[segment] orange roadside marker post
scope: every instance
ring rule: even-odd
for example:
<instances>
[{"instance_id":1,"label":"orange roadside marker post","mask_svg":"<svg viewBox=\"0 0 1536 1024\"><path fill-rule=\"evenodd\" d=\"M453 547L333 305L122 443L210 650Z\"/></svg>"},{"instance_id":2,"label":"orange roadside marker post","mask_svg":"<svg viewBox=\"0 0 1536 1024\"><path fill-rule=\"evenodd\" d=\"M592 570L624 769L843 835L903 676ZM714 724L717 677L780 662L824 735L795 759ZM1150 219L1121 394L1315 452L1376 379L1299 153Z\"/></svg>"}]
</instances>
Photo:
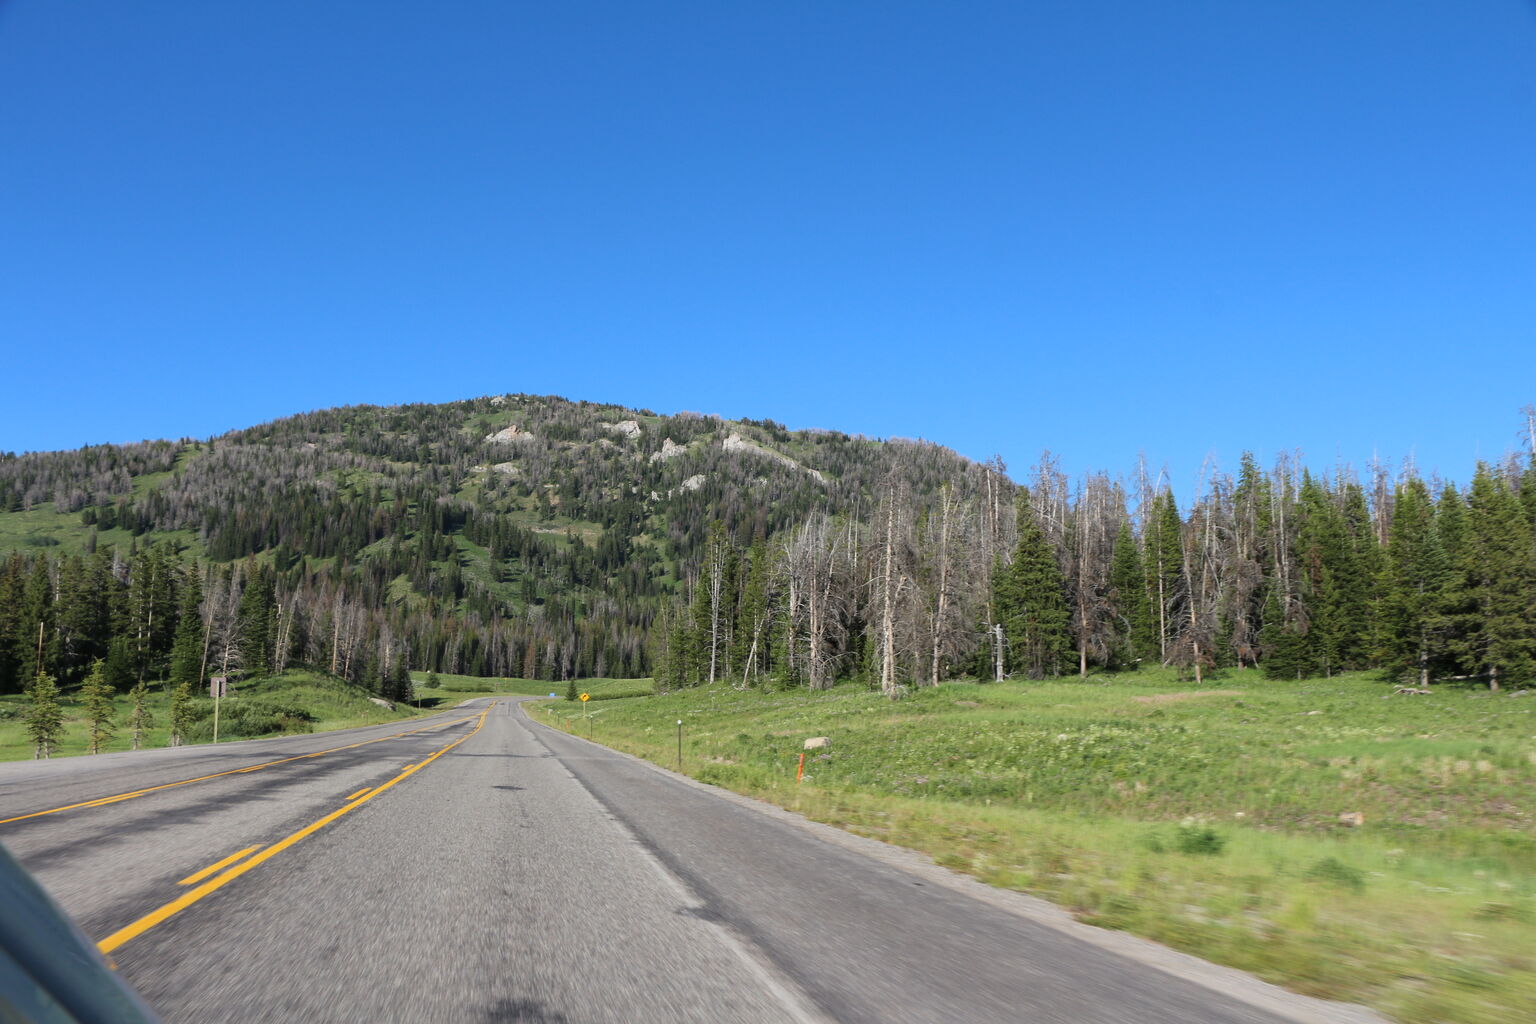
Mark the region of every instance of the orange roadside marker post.
<instances>
[{"instance_id":1,"label":"orange roadside marker post","mask_svg":"<svg viewBox=\"0 0 1536 1024\"><path fill-rule=\"evenodd\" d=\"M796 780L798 785L801 783L803 776L804 763L805 759L805 755L802 751L799 756L799 760Z\"/></svg>"}]
</instances>

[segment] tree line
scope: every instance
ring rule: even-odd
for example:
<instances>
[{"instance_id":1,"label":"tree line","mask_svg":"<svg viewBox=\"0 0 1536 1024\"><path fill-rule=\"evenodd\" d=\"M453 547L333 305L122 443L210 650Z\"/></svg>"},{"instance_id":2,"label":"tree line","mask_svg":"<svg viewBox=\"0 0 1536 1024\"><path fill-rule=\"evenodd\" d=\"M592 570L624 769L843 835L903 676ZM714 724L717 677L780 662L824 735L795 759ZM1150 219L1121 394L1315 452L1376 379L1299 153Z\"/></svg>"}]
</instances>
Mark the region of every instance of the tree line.
<instances>
[{"instance_id":1,"label":"tree line","mask_svg":"<svg viewBox=\"0 0 1536 1024\"><path fill-rule=\"evenodd\" d=\"M1529 458L1479 465L1468 488L1422 478L1410 465L1395 475L1377 465L1365 481L1346 469L1318 476L1287 455L1265 471L1246 453L1235 476L1214 473L1184 512L1167 484L1140 467L1129 484L1097 472L1071 482L1047 454L1018 487L996 462L923 495L893 476L863 516L815 513L774 541L741 546L720 525L709 531L688 599L662 614L658 679L670 688L724 681L823 688L844 679L861 679L889 694L954 677L1031 679L1159 665L1178 667L1198 681L1215 669L1256 669L1273 678L1303 678L1367 669L1414 688L1454 680L1498 688L1529 682L1536 671L1536 439Z\"/></svg>"}]
</instances>

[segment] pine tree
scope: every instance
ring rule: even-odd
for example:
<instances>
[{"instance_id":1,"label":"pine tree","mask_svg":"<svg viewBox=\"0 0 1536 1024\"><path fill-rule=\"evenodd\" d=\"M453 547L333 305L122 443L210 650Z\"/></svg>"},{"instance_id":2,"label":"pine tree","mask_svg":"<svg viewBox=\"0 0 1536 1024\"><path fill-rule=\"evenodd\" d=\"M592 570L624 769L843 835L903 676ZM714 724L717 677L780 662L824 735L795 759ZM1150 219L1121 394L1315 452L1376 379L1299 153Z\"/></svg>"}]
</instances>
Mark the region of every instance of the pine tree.
<instances>
[{"instance_id":1,"label":"pine tree","mask_svg":"<svg viewBox=\"0 0 1536 1024\"><path fill-rule=\"evenodd\" d=\"M1065 582L1058 562L1030 507L1027 491L1021 489L1018 501L1018 539L1013 560L995 581L994 605L1007 637L1009 667L1033 679L1059 675L1071 651L1070 615L1066 601Z\"/></svg>"},{"instance_id":2,"label":"pine tree","mask_svg":"<svg viewBox=\"0 0 1536 1024\"><path fill-rule=\"evenodd\" d=\"M1298 679L1311 670L1311 661L1304 632L1305 624L1304 612L1299 609L1294 619L1288 620L1282 603L1279 587L1270 587L1267 591L1263 612L1264 624L1258 636L1262 653L1262 667L1266 676L1273 679Z\"/></svg>"},{"instance_id":3,"label":"pine tree","mask_svg":"<svg viewBox=\"0 0 1536 1024\"><path fill-rule=\"evenodd\" d=\"M1297 596L1304 613L1304 629L1296 628L1296 668L1302 676L1329 676L1345 667L1353 625L1350 612L1356 592L1350 584L1356 579L1342 517L1326 489L1309 473L1304 473L1300 493L1301 522L1296 542L1299 570Z\"/></svg>"},{"instance_id":4,"label":"pine tree","mask_svg":"<svg viewBox=\"0 0 1536 1024\"><path fill-rule=\"evenodd\" d=\"M1505 479L1480 464L1474 479L1468 503L1468 528L1464 567L1469 582L1475 623L1466 648L1477 670L1487 675L1491 690L1498 691L1505 680L1529 678L1536 655L1536 554L1529 525L1519 503Z\"/></svg>"},{"instance_id":5,"label":"pine tree","mask_svg":"<svg viewBox=\"0 0 1536 1024\"><path fill-rule=\"evenodd\" d=\"M201 684L204 659L205 630L201 610L203 598L200 575L195 568L187 574L183 587L177 623L170 654L169 681L174 686L183 684L193 686Z\"/></svg>"},{"instance_id":6,"label":"pine tree","mask_svg":"<svg viewBox=\"0 0 1536 1024\"><path fill-rule=\"evenodd\" d=\"M1372 666L1379 645L1380 601L1377 586L1384 567L1384 553L1374 530L1364 490L1358 483L1351 481L1343 485L1342 515L1348 556L1335 579L1338 590L1337 613L1343 620L1341 631L1341 659L1345 669L1360 669Z\"/></svg>"},{"instance_id":7,"label":"pine tree","mask_svg":"<svg viewBox=\"0 0 1536 1024\"><path fill-rule=\"evenodd\" d=\"M1120 650L1116 657L1116 664L1134 666L1138 663L1149 663L1157 657L1158 647L1156 628L1146 588L1146 578L1139 547L1130 524L1122 523L1115 541L1110 574L1111 599L1119 624Z\"/></svg>"},{"instance_id":8,"label":"pine tree","mask_svg":"<svg viewBox=\"0 0 1536 1024\"><path fill-rule=\"evenodd\" d=\"M1445 675L1462 676L1473 674L1477 669L1472 655L1473 635L1476 629L1476 612L1467 561L1468 543L1467 506L1460 492L1451 484L1446 484L1435 506L1435 531L1443 553L1446 569L1438 605L1440 632L1440 661Z\"/></svg>"},{"instance_id":9,"label":"pine tree","mask_svg":"<svg viewBox=\"0 0 1536 1024\"><path fill-rule=\"evenodd\" d=\"M579 691L576 680L574 677L568 681L565 697L566 702L576 702L579 698Z\"/></svg>"},{"instance_id":10,"label":"pine tree","mask_svg":"<svg viewBox=\"0 0 1536 1024\"><path fill-rule=\"evenodd\" d=\"M47 560L40 557L34 560L23 589L23 610L20 617L17 647L20 654L19 677L33 680L45 671L47 665L56 664L58 632L55 626L54 588Z\"/></svg>"},{"instance_id":11,"label":"pine tree","mask_svg":"<svg viewBox=\"0 0 1536 1024\"><path fill-rule=\"evenodd\" d=\"M1381 659L1388 672L1401 681L1412 677L1420 687L1430 685L1443 624L1442 611L1448 568L1435 523L1434 507L1424 482L1412 477L1397 488L1384 569L1381 576Z\"/></svg>"},{"instance_id":12,"label":"pine tree","mask_svg":"<svg viewBox=\"0 0 1536 1024\"><path fill-rule=\"evenodd\" d=\"M114 723L115 712L112 687L107 683L104 662L97 658L84 681L81 692L88 730L89 754L98 754L103 745L115 735Z\"/></svg>"},{"instance_id":13,"label":"pine tree","mask_svg":"<svg viewBox=\"0 0 1536 1024\"><path fill-rule=\"evenodd\" d=\"M63 731L63 710L59 700L59 690L53 677L46 673L39 673L27 693L28 702L24 714L24 719L27 732L34 744L34 758L49 758Z\"/></svg>"},{"instance_id":14,"label":"pine tree","mask_svg":"<svg viewBox=\"0 0 1536 1024\"><path fill-rule=\"evenodd\" d=\"M0 694L14 693L21 689L23 656L23 599L25 580L24 564L19 554L13 552L0 570Z\"/></svg>"},{"instance_id":15,"label":"pine tree","mask_svg":"<svg viewBox=\"0 0 1536 1024\"><path fill-rule=\"evenodd\" d=\"M276 604L272 578L266 567L258 563L248 569L237 612L236 627L245 672L252 677L264 676L272 672L272 661Z\"/></svg>"},{"instance_id":16,"label":"pine tree","mask_svg":"<svg viewBox=\"0 0 1536 1024\"><path fill-rule=\"evenodd\" d=\"M1520 478L1519 497L1528 522L1533 530L1536 531L1536 451L1533 451L1525 469Z\"/></svg>"},{"instance_id":17,"label":"pine tree","mask_svg":"<svg viewBox=\"0 0 1536 1024\"><path fill-rule=\"evenodd\" d=\"M1148 580L1147 587L1158 644L1158 660L1164 664L1169 660L1172 644L1179 630L1178 603L1185 590L1183 572L1182 524L1176 502L1171 492L1165 490L1154 498L1146 527L1146 548L1143 558Z\"/></svg>"},{"instance_id":18,"label":"pine tree","mask_svg":"<svg viewBox=\"0 0 1536 1024\"><path fill-rule=\"evenodd\" d=\"M414 685L403 654L397 654L392 664L389 699L397 702L408 703L414 699Z\"/></svg>"},{"instance_id":19,"label":"pine tree","mask_svg":"<svg viewBox=\"0 0 1536 1024\"><path fill-rule=\"evenodd\" d=\"M170 718L170 742L172 746L178 746L185 742L186 736L195 720L195 714L191 684L183 681L173 690L169 714Z\"/></svg>"},{"instance_id":20,"label":"pine tree","mask_svg":"<svg viewBox=\"0 0 1536 1024\"><path fill-rule=\"evenodd\" d=\"M148 703L148 692L145 682L139 681L129 693L131 705L127 723L132 735L132 749L137 750L141 748L144 732L153 727L154 721L153 715Z\"/></svg>"}]
</instances>

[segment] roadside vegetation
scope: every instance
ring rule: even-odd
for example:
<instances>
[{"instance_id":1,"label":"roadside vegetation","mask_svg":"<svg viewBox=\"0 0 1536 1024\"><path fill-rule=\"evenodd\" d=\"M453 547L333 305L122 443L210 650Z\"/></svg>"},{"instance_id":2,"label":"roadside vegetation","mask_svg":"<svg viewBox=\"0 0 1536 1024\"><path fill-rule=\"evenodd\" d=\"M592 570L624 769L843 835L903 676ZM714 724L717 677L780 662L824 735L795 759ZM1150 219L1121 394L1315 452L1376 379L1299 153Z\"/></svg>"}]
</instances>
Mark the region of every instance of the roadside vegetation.
<instances>
[{"instance_id":1,"label":"roadside vegetation","mask_svg":"<svg viewBox=\"0 0 1536 1024\"><path fill-rule=\"evenodd\" d=\"M1536 697L1443 687L1430 694L1399 694L1364 672L1288 683L1230 670L1200 686L1159 670L1076 681L941 684L893 702L863 686L843 685L822 693L702 688L584 708L553 700L532 710L547 722L673 768L678 718L684 721L684 772L864 835L923 851L945 866L1062 904L1084 921L1144 936L1314 995L1366 1003L1401 1021L1506 1024L1536 1007L1536 838L1530 794L1536 786ZM827 749L803 750L812 737L828 737ZM806 754L804 781L795 784L800 754Z\"/></svg>"},{"instance_id":2,"label":"roadside vegetation","mask_svg":"<svg viewBox=\"0 0 1536 1024\"><path fill-rule=\"evenodd\" d=\"M273 735L337 730L413 717L414 710L401 705L392 710L371 702L368 690L322 674L305 670L290 670L277 675L236 684L233 695L221 700L219 732L221 741ZM60 721L51 757L90 753L93 735L100 737L99 753L133 749L135 694L109 691L93 698L88 686L55 696ZM32 695L28 693L0 695L0 761L33 758L37 746L27 728ZM141 748L170 746L174 689L162 683L146 685L142 705L145 718L138 730ZM214 701L203 692L186 697L184 743L206 743L212 739Z\"/></svg>"},{"instance_id":3,"label":"roadside vegetation","mask_svg":"<svg viewBox=\"0 0 1536 1024\"><path fill-rule=\"evenodd\" d=\"M595 678L556 683L545 680L517 678L487 678L448 674L413 672L412 677L418 698L426 708L451 706L469 699L501 695L566 696L574 685L576 693L586 692L595 700L648 695L654 693L654 685L651 679L629 679Z\"/></svg>"},{"instance_id":4,"label":"roadside vegetation","mask_svg":"<svg viewBox=\"0 0 1536 1024\"><path fill-rule=\"evenodd\" d=\"M487 678L435 673L412 673L411 696L389 708L373 702L372 691L318 671L296 669L235 684L232 695L221 700L219 731L220 741L299 733L333 731L399 720L452 708L467 700L492 696L565 694L568 684L517 678ZM51 757L133 750L136 731L140 748L171 746L171 726L177 704L175 687L161 681L145 685L141 702L133 690L121 693L105 685L93 685L90 674L80 687L48 693ZM34 758L38 745L28 724L36 697L31 687L25 693L0 695L0 761ZM203 691L182 697L183 743L206 743L212 740L214 701ZM652 680L600 678L576 681L578 692L589 692L594 701L653 694Z\"/></svg>"}]
</instances>

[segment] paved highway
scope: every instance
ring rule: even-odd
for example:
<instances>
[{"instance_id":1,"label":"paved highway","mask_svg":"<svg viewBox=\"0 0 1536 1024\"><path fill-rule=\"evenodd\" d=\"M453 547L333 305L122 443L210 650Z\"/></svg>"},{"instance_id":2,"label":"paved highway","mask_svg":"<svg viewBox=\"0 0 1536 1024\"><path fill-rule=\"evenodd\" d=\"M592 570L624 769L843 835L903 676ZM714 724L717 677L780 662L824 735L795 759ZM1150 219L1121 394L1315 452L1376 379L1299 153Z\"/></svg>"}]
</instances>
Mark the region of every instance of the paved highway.
<instances>
[{"instance_id":1,"label":"paved highway","mask_svg":"<svg viewBox=\"0 0 1536 1024\"><path fill-rule=\"evenodd\" d=\"M1139 940L1078 925L1054 908L956 876L912 855L704 786L528 720L515 699L478 702L428 719L338 733L0 766L0 839L109 953L124 975L169 1022L270 1021L526 1022L530 1024L725 1022L1255 1024L1361 1024L1379 1019L1362 1010L1303 998Z\"/></svg>"}]
</instances>

